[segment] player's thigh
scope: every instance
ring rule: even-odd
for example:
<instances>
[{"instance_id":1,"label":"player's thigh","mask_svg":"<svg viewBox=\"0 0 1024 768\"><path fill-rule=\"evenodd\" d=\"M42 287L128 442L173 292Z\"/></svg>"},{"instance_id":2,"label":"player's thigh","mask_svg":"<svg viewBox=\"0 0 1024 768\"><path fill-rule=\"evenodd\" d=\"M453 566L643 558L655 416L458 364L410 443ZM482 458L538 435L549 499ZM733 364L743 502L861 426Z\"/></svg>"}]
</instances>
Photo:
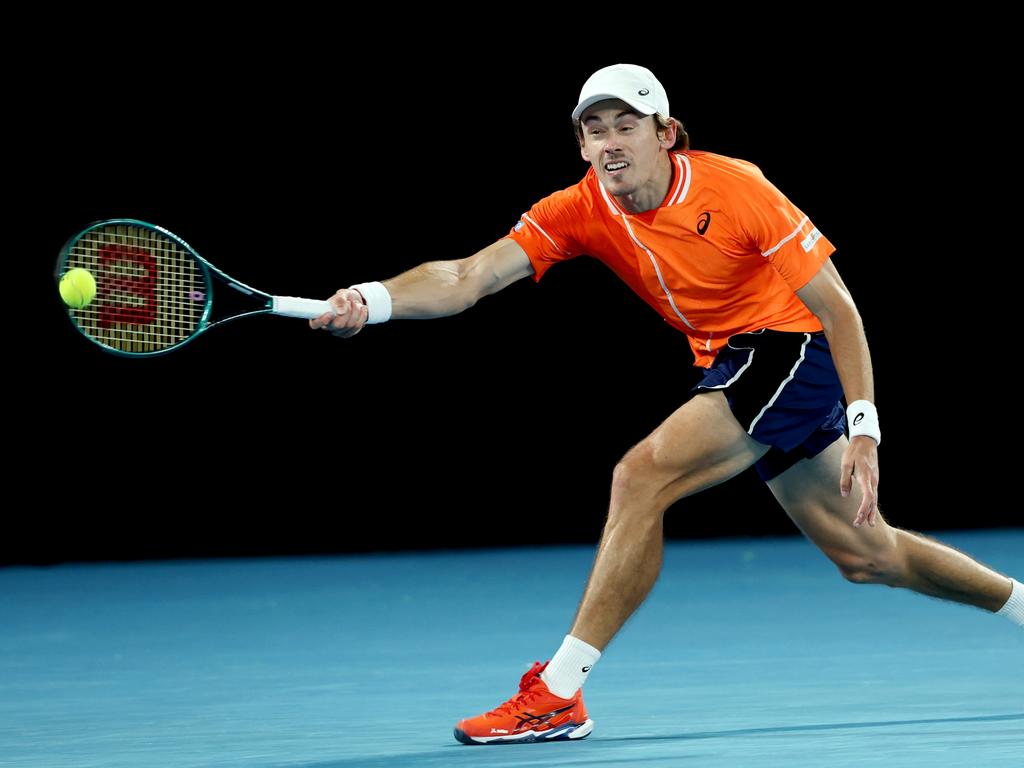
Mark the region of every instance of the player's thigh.
<instances>
[{"instance_id":1,"label":"player's thigh","mask_svg":"<svg viewBox=\"0 0 1024 768\"><path fill-rule=\"evenodd\" d=\"M766 484L793 521L807 537L836 561L844 556L871 557L895 545L895 532L878 513L875 528L866 525L855 529L852 524L861 500L859 485L855 481L850 495L844 498L840 493L840 469L842 454L849 442L844 435L813 458L802 460Z\"/></svg>"},{"instance_id":2,"label":"player's thigh","mask_svg":"<svg viewBox=\"0 0 1024 768\"><path fill-rule=\"evenodd\" d=\"M647 437L627 453L616 470L620 480L626 475L646 483L671 501L722 482L753 465L769 448L751 438L734 418L723 392L716 391L698 394L674 412Z\"/></svg>"}]
</instances>

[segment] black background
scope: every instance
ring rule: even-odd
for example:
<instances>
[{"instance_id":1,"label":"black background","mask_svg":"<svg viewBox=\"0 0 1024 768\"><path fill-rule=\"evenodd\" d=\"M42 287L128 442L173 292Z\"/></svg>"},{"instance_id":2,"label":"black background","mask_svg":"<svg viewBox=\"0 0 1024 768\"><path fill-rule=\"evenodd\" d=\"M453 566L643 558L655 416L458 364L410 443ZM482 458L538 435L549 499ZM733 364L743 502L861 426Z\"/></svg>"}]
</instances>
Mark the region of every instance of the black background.
<instances>
[{"instance_id":1,"label":"black background","mask_svg":"<svg viewBox=\"0 0 1024 768\"><path fill-rule=\"evenodd\" d=\"M545 42L525 19L510 19L506 29L443 36L444 19L399 13L393 21L346 27L326 18L253 16L219 23L77 19L50 33L44 49L63 64L19 80L16 205L27 209L30 321L8 346L9 499L0 562L349 551L597 540L605 512L611 472L618 458L682 403L697 375L686 342L595 261L583 258L553 269L539 285L523 280L460 316L428 322L393 322L341 341L284 318L260 317L219 328L164 359L125 360L100 352L70 326L54 289L53 264L63 242L93 220L123 216L152 221L177 233L228 274L272 293L323 297L350 283L387 278L426 260L463 258L505 234L532 203L584 175L568 117L589 73L616 60L646 64L659 76L695 147L755 161L839 248L834 260L860 306L873 354L884 441L881 451L881 506L895 523L917 529L1021 524L1012 481L1016 430L1016 385L1000 343L1018 302L1008 220L996 215L994 185L1014 176L1015 160L999 152L1001 64L959 55L955 46L914 43L909 30L859 32L844 45L798 27L694 44L691 25L656 41L626 24L581 20L576 32ZM795 531L752 471L674 507L666 517L669 536L754 535ZM354 34L367 45L358 55L348 43Z\"/></svg>"}]
</instances>

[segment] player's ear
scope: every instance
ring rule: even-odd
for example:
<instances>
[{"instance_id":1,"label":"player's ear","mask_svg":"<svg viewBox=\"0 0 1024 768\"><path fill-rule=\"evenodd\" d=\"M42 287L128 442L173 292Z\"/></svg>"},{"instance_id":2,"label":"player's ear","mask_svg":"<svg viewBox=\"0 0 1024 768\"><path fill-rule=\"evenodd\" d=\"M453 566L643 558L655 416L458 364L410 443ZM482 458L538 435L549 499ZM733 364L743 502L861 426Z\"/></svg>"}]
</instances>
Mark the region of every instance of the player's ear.
<instances>
[{"instance_id":1,"label":"player's ear","mask_svg":"<svg viewBox=\"0 0 1024 768\"><path fill-rule=\"evenodd\" d=\"M667 118L668 127L664 128L659 128L657 132L660 142L661 147L667 150L672 148L676 142L677 134L677 122L671 118Z\"/></svg>"},{"instance_id":2,"label":"player's ear","mask_svg":"<svg viewBox=\"0 0 1024 768\"><path fill-rule=\"evenodd\" d=\"M580 152L583 160L589 163L590 161L590 157L589 152L584 141L580 140Z\"/></svg>"}]
</instances>

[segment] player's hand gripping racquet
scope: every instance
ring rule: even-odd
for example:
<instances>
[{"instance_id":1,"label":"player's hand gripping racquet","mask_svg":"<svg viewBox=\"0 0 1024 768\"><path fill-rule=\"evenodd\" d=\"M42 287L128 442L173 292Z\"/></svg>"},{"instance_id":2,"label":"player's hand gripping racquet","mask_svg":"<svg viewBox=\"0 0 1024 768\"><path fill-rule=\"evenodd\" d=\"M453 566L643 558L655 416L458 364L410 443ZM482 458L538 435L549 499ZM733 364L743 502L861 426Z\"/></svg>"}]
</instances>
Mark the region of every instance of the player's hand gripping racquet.
<instances>
[{"instance_id":1,"label":"player's hand gripping racquet","mask_svg":"<svg viewBox=\"0 0 1024 768\"><path fill-rule=\"evenodd\" d=\"M159 226L132 219L112 219L95 223L69 240L61 250L56 271L58 281L71 268L87 269L95 279L96 295L82 308L68 308L69 317L81 333L107 351L128 356L148 356L166 353L180 347L208 329L237 318L267 313L312 320L334 310L328 301L268 295L235 280L204 259L182 239ZM211 319L214 279L255 300L246 309L215 320Z\"/></svg>"}]
</instances>

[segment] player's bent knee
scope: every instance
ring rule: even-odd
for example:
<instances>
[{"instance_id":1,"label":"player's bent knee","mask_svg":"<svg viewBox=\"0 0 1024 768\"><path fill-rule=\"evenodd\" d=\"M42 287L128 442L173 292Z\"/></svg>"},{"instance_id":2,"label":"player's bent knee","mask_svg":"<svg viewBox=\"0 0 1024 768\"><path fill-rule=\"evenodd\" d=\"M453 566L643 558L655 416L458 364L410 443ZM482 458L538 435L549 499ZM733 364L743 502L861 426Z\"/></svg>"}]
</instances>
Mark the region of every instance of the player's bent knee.
<instances>
[{"instance_id":1,"label":"player's bent knee","mask_svg":"<svg viewBox=\"0 0 1024 768\"><path fill-rule=\"evenodd\" d=\"M885 555L871 557L849 552L830 551L826 553L847 581L857 584L880 584L895 585L899 584L903 568L897 558Z\"/></svg>"},{"instance_id":2,"label":"player's bent knee","mask_svg":"<svg viewBox=\"0 0 1024 768\"><path fill-rule=\"evenodd\" d=\"M648 441L643 441L628 452L617 464L613 471L611 496L613 509L626 507L637 508L636 502L649 502L653 504L666 483L664 478L655 464L652 447Z\"/></svg>"},{"instance_id":3,"label":"player's bent knee","mask_svg":"<svg viewBox=\"0 0 1024 768\"><path fill-rule=\"evenodd\" d=\"M612 477L612 498L629 498L645 492L651 486L651 481L647 452L640 444L624 456L615 466Z\"/></svg>"}]
</instances>

